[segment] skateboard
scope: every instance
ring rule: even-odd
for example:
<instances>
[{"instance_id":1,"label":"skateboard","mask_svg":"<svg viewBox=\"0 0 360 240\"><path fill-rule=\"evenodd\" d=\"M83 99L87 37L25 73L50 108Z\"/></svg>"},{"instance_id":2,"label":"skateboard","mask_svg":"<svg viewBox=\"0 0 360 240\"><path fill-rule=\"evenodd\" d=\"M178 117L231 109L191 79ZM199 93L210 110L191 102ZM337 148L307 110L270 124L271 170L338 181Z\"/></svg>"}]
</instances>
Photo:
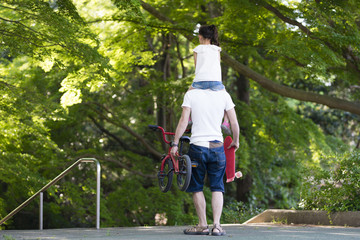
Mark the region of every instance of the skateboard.
<instances>
[{"instance_id":1,"label":"skateboard","mask_svg":"<svg viewBox=\"0 0 360 240\"><path fill-rule=\"evenodd\" d=\"M231 136L227 136L224 141L224 148L226 159L226 181L227 183L230 182L234 181L235 177L235 148L233 147L229 149L228 148L232 141L232 140Z\"/></svg>"}]
</instances>

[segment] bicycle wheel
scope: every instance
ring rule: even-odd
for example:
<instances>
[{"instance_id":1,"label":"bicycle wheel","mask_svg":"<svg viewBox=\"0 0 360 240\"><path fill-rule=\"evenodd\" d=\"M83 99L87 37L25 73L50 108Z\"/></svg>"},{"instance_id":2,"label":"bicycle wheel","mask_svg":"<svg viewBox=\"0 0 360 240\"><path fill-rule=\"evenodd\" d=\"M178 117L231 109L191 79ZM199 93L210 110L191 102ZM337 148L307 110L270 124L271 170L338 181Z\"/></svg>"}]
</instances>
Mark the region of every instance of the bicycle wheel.
<instances>
[{"instance_id":1,"label":"bicycle wheel","mask_svg":"<svg viewBox=\"0 0 360 240\"><path fill-rule=\"evenodd\" d=\"M185 191L188 187L191 179L191 170L192 170L190 157L187 155L183 155L178 158L179 163L179 172L177 176L177 184L179 188L181 191Z\"/></svg>"},{"instance_id":2,"label":"bicycle wheel","mask_svg":"<svg viewBox=\"0 0 360 240\"><path fill-rule=\"evenodd\" d=\"M168 158L165 162L163 171L159 171L158 174L158 179L160 190L165 193L166 192L171 188L173 177L173 172L174 174L173 168L173 164L170 158Z\"/></svg>"}]
</instances>

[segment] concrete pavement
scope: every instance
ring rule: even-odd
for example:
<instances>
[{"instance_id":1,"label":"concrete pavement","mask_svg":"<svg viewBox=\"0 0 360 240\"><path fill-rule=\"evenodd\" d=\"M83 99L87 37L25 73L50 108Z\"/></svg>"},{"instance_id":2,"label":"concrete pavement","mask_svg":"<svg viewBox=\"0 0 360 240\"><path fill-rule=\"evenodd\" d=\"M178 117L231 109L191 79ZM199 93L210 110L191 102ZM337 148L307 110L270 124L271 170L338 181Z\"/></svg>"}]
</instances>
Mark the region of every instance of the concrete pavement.
<instances>
[{"instance_id":1,"label":"concrete pavement","mask_svg":"<svg viewBox=\"0 0 360 240\"><path fill-rule=\"evenodd\" d=\"M64 229L34 230L4 230L0 231L0 240L11 240L17 239L26 240L88 240L134 240L147 239L151 240L166 239L176 240L191 239L199 240L204 239L213 239L213 236L192 236L184 235L182 230L187 227L181 226L150 226L148 227L135 227L103 228L99 230L93 229ZM216 237L221 239L242 240L273 240L306 239L327 240L360 239L360 228L344 227L315 226L297 225L254 224L253 224L226 224L222 226L226 230L227 235L223 237Z\"/></svg>"}]
</instances>

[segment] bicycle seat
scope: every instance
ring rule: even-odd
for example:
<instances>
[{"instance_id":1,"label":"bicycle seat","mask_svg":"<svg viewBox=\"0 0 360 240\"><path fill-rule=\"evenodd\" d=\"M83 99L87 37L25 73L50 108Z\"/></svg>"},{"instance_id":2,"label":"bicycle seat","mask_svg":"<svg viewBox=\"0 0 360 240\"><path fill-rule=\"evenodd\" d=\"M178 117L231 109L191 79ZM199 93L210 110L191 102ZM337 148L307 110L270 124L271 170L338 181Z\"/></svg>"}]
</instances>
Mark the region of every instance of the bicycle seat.
<instances>
[{"instance_id":1,"label":"bicycle seat","mask_svg":"<svg viewBox=\"0 0 360 240\"><path fill-rule=\"evenodd\" d=\"M188 136L183 136L180 138L180 142L185 142L189 143L190 141L190 137Z\"/></svg>"}]
</instances>

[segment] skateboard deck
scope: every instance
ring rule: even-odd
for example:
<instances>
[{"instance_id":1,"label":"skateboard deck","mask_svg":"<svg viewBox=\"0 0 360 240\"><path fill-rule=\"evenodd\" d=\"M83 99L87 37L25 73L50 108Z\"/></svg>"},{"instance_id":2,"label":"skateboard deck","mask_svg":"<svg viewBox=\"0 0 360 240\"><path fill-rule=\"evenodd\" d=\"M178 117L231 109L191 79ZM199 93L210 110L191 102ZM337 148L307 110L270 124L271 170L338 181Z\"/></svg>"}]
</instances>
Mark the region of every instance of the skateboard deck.
<instances>
[{"instance_id":1,"label":"skateboard deck","mask_svg":"<svg viewBox=\"0 0 360 240\"><path fill-rule=\"evenodd\" d=\"M224 141L224 148L226 159L226 181L227 183L230 182L234 181L235 177L235 148L233 147L229 149L228 148L232 141L232 140L231 136L227 136Z\"/></svg>"}]
</instances>

